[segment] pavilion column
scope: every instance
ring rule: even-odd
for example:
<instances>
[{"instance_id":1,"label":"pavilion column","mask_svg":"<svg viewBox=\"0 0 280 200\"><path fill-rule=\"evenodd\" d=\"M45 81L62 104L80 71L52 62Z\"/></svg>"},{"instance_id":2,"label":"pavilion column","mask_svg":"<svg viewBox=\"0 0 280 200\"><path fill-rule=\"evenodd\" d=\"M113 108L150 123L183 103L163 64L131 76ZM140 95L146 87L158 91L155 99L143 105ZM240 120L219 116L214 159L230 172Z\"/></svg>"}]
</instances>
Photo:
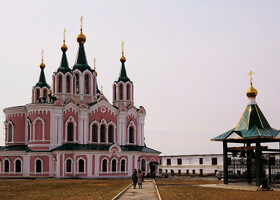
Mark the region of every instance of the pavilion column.
<instances>
[{"instance_id":1,"label":"pavilion column","mask_svg":"<svg viewBox=\"0 0 280 200\"><path fill-rule=\"evenodd\" d=\"M252 182L252 177L251 164L252 154L251 150L247 150L247 182L250 183ZM247 146L248 147L250 147L250 143L248 141Z\"/></svg>"},{"instance_id":2,"label":"pavilion column","mask_svg":"<svg viewBox=\"0 0 280 200\"><path fill-rule=\"evenodd\" d=\"M224 166L223 164L224 172L224 184L228 184L228 166L227 151L227 141L223 141L223 162Z\"/></svg>"},{"instance_id":3,"label":"pavilion column","mask_svg":"<svg viewBox=\"0 0 280 200\"><path fill-rule=\"evenodd\" d=\"M261 185L261 175L262 171L261 156L261 146L259 141L257 142L256 143L256 185L259 186Z\"/></svg>"}]
</instances>

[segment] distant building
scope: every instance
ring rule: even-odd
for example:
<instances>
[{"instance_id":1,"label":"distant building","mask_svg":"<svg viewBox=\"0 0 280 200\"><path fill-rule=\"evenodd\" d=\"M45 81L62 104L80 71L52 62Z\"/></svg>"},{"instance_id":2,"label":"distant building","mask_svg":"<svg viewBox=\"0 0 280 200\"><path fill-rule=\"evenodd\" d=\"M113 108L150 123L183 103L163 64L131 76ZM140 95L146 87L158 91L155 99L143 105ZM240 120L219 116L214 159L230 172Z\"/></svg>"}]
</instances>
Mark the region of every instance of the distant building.
<instances>
[{"instance_id":1,"label":"distant building","mask_svg":"<svg viewBox=\"0 0 280 200\"><path fill-rule=\"evenodd\" d=\"M144 127L146 111L141 105L138 109L134 104L134 85L127 75L125 67L126 59L122 48L121 71L117 80L113 82L113 104L109 103L103 92L98 89L96 68L92 69L88 64L84 47L86 39L81 27L81 31L77 38L79 46L76 62L73 67L69 68L66 54L67 48L64 41L61 48L62 52L61 64L52 76L52 87L46 82L43 59L40 65L41 71L39 80L32 89L31 103L21 106L10 107L4 109L5 119L5 146L0 147L0 177L56 177L60 178L81 177L87 178L102 177L130 177L134 168L143 170L146 174L154 172L158 173L158 156L160 152L147 147L144 141Z\"/></svg>"},{"instance_id":2,"label":"distant building","mask_svg":"<svg viewBox=\"0 0 280 200\"><path fill-rule=\"evenodd\" d=\"M202 176L215 175L218 170L223 170L223 154L198 154L196 155L169 155L159 156L159 174L162 175L167 172L169 175L173 173L176 175L198 176ZM239 175L241 175L246 172L247 168L246 165L247 159L245 154L240 153L237 152L232 154L230 152L228 155L228 160L229 170ZM271 166L272 170L272 174L276 174L276 173L280 172L280 157L278 153L267 153L263 155L264 158L272 160ZM268 174L268 161L265 166L266 173Z\"/></svg>"}]
</instances>

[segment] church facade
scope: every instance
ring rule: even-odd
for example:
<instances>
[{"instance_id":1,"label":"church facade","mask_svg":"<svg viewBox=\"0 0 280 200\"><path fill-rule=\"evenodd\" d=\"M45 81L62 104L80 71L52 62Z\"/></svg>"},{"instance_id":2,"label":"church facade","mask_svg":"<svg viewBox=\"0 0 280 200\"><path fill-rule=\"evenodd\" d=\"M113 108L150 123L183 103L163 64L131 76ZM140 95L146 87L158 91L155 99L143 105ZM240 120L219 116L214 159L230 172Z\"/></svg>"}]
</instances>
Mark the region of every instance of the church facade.
<instances>
[{"instance_id":1,"label":"church facade","mask_svg":"<svg viewBox=\"0 0 280 200\"><path fill-rule=\"evenodd\" d=\"M62 52L61 66L52 74L52 88L46 81L44 70L43 56L40 66L41 70L39 80L32 89L32 98L31 103L21 106L10 107L4 109L5 119L4 125L5 129L5 146L0 147L0 177L55 177L59 178L82 177L86 178L119 177L129 177L134 169L140 169L146 173L158 173L159 152L146 146L144 140L144 130L146 111L144 107L134 107L134 85L127 75L125 65L126 60L122 47L121 70L118 78L113 84L113 101L112 105L98 88L97 79L97 72L88 65L84 45L86 37L82 32L82 22L80 32L77 38L79 46L76 62L71 69L68 64L66 52L65 37L61 48Z\"/></svg>"}]
</instances>

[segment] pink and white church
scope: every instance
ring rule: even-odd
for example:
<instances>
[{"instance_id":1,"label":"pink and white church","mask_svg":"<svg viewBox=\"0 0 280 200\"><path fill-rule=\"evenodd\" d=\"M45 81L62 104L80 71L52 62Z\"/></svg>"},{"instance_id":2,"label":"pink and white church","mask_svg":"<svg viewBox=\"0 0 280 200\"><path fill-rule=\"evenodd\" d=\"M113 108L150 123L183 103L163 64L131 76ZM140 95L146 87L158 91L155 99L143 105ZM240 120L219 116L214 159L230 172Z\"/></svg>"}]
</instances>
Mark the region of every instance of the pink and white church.
<instances>
[{"instance_id":1,"label":"pink and white church","mask_svg":"<svg viewBox=\"0 0 280 200\"><path fill-rule=\"evenodd\" d=\"M44 70L45 66L42 56L41 70L39 80L32 89L32 98L31 103L21 106L8 107L3 110L5 115L5 146L0 147L0 177L44 177L67 178L73 177L90 178L121 177L129 177L134 169L139 169L147 173L158 173L159 152L146 146L144 140L144 130L146 111L141 105L138 109L134 104L134 85L127 75L125 65L126 60L122 47L121 70L118 79L113 82L113 100L112 105L98 88L96 68L92 69L88 64L84 47L86 40L81 24L80 33L77 38L79 45L76 62L72 68L69 67L66 52L68 48L65 44L65 37L61 48L62 52L61 64L52 76L52 88L46 81Z\"/></svg>"}]
</instances>

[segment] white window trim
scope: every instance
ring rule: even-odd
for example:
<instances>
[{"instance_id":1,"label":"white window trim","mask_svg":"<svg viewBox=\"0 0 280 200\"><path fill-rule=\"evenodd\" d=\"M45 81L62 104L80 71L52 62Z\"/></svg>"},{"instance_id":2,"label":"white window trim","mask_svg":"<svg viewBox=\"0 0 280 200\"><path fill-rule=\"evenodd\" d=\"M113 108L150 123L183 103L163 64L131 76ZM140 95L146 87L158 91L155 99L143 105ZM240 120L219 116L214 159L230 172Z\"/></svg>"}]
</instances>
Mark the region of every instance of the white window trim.
<instances>
[{"instance_id":1,"label":"white window trim","mask_svg":"<svg viewBox=\"0 0 280 200\"><path fill-rule=\"evenodd\" d=\"M40 117L39 116L32 122L33 130L33 135L32 133L33 137L33 140L31 139L32 137L30 138L32 141L37 141L35 140L36 130L36 123L39 119L42 123L42 141L45 141L45 124L44 120Z\"/></svg>"},{"instance_id":2,"label":"white window trim","mask_svg":"<svg viewBox=\"0 0 280 200\"><path fill-rule=\"evenodd\" d=\"M76 133L77 135L76 131L77 133L76 129L77 125L76 121L75 121L73 116L69 116L66 122L65 123L65 135L64 142L70 142L67 140L68 136L68 123L73 123L74 126L73 127L74 130L73 135L74 139L73 137L74 140L72 141L75 143L77 142L76 137L77 139L76 135L77 137Z\"/></svg>"},{"instance_id":3,"label":"white window trim","mask_svg":"<svg viewBox=\"0 0 280 200\"><path fill-rule=\"evenodd\" d=\"M34 175L38 174L43 175L44 171L44 166L43 168L44 165L42 164L44 164L42 159L40 158L36 158L34 161ZM36 164L37 160L40 160L41 162L41 172L37 172L36 169Z\"/></svg>"},{"instance_id":4,"label":"white window trim","mask_svg":"<svg viewBox=\"0 0 280 200\"><path fill-rule=\"evenodd\" d=\"M83 157L79 157L76 162L77 169L76 167L77 171L78 176L79 175L82 174L86 174L87 169L86 168L86 164L87 164L85 159ZM79 169L80 171L79 166L79 161L82 160L84 161L84 172L80 172Z\"/></svg>"},{"instance_id":5,"label":"white window trim","mask_svg":"<svg viewBox=\"0 0 280 200\"><path fill-rule=\"evenodd\" d=\"M23 172L23 162L18 156L14 161L14 174L22 174ZM18 159L21 163L21 171L20 172L16 172L16 162Z\"/></svg>"}]
</instances>

